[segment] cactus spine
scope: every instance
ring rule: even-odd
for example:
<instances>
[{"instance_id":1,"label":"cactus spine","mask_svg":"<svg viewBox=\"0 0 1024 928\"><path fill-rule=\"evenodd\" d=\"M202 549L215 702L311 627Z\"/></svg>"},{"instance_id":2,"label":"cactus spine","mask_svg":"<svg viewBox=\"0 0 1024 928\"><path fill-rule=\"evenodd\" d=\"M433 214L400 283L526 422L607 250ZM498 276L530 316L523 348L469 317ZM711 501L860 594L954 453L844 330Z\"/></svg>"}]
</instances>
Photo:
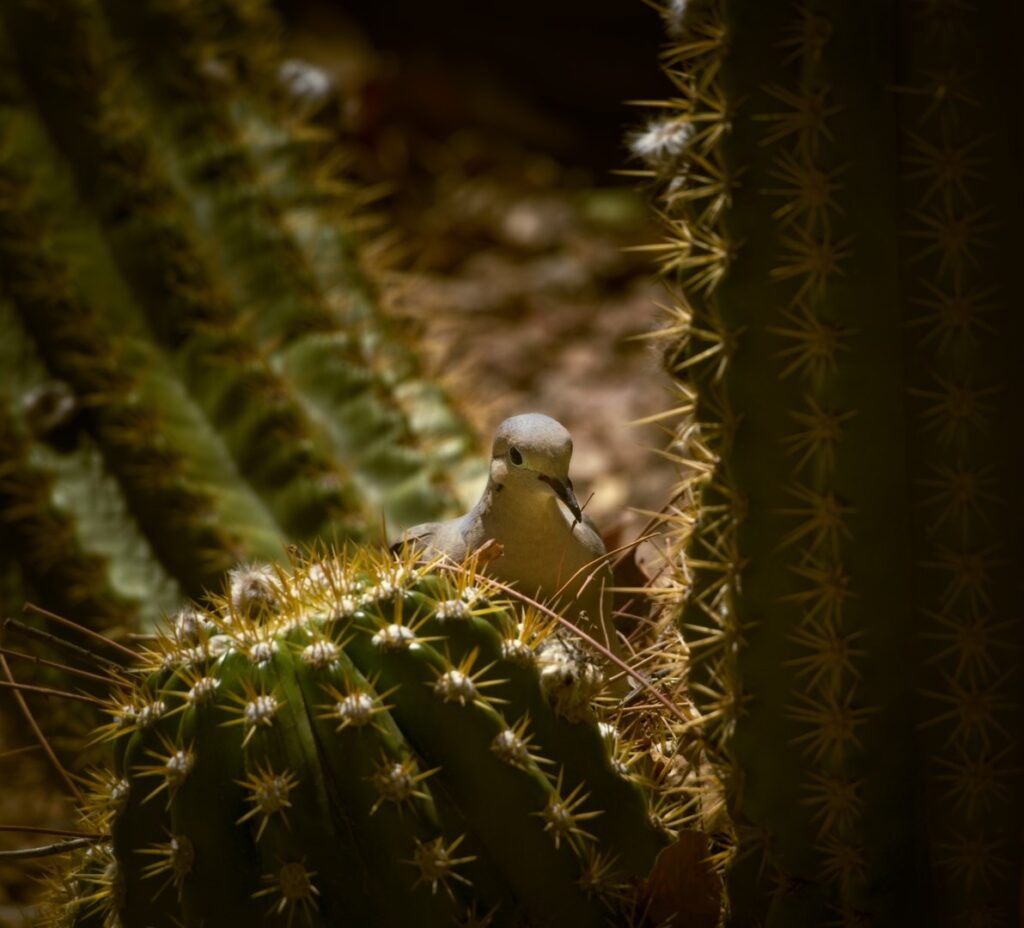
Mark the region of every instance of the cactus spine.
<instances>
[{"instance_id":1,"label":"cactus spine","mask_svg":"<svg viewBox=\"0 0 1024 928\"><path fill-rule=\"evenodd\" d=\"M1021 233L1006 204L1021 187L1009 98L1011 12L997 4L801 2L797 5L695 0L664 9L671 33L667 72L680 95L635 143L662 187L670 237L663 257L682 289L669 356L688 401L689 418L679 441L701 499L699 522L684 539L694 580L682 620L694 651L691 690L705 716L705 742L728 800L734 833L727 859L732 924L998 924L1015 920L1022 849L1020 714L1021 666L1014 574L1021 557L1015 462L1020 460L1020 390L1013 357L1021 342L1020 314L1011 309L1010 276Z\"/></svg>"},{"instance_id":2,"label":"cactus spine","mask_svg":"<svg viewBox=\"0 0 1024 928\"><path fill-rule=\"evenodd\" d=\"M679 802L676 788L659 781L642 748L594 705L570 721L545 696L543 645L553 625L500 599L486 580L469 572L447 573L358 552L301 564L289 573L270 570L236 572L230 593L205 610L182 611L128 675L112 682L108 724L100 734L115 745L114 768L97 773L82 819L93 833L111 836L80 856L54 905L53 922L60 925L294 924L455 925L619 925L636 916L642 880L671 837L659 808Z\"/></svg>"}]
</instances>

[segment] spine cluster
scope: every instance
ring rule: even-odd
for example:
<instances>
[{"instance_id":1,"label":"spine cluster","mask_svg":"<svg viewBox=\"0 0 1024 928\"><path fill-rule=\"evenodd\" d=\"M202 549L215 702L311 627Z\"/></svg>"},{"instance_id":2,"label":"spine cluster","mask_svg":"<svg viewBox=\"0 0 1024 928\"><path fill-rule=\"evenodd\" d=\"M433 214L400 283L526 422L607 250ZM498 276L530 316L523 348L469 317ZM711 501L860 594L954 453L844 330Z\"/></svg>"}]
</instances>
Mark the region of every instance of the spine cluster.
<instances>
[{"instance_id":1,"label":"spine cluster","mask_svg":"<svg viewBox=\"0 0 1024 928\"><path fill-rule=\"evenodd\" d=\"M468 572L439 572L361 552L300 564L291 573L250 567L233 573L231 591L206 610L190 609L177 615L132 671L111 679L107 724L96 735L115 747L114 767L94 772L82 815L89 832L110 837L87 850L60 882L52 910L54 925L154 926L226 924L522 925L645 925L643 883L659 852L672 838L670 809L680 804L679 787L660 777L636 719L616 728L614 715L593 703L585 718L567 719L543 691L543 643L553 630L496 598L487 581ZM522 649L524 625L533 625L532 646Z\"/></svg>"}]
</instances>

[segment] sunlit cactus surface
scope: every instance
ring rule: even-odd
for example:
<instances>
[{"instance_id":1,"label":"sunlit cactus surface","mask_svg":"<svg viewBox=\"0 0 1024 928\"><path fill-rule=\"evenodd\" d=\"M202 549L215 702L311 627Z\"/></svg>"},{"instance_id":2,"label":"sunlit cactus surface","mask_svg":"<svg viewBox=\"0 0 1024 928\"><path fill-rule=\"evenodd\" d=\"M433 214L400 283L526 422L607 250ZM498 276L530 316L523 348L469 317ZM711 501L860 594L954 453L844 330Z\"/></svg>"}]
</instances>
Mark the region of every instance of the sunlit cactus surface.
<instances>
[{"instance_id":1,"label":"sunlit cactus surface","mask_svg":"<svg viewBox=\"0 0 1024 928\"><path fill-rule=\"evenodd\" d=\"M106 724L95 736L114 745L114 767L92 771L82 809L82 825L101 837L55 880L50 923L63 926L338 925L644 925L645 879L683 819L680 786L649 754L651 713L623 714L597 702L593 660L582 653L568 658L550 615L503 600L501 591L470 571L425 567L361 551L304 563L287 572L263 566L233 571L230 592L207 608L179 611L132 668L112 675Z\"/></svg>"}]
</instances>

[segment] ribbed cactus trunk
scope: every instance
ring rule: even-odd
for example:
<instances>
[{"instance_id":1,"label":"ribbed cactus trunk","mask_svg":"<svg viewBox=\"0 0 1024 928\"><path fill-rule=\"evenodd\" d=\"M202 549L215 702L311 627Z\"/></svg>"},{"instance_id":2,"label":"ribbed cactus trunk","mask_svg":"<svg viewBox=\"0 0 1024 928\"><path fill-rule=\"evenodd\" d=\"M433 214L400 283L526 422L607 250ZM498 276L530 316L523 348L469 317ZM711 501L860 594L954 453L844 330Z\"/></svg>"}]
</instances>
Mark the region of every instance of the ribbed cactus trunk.
<instances>
[{"instance_id":1,"label":"ribbed cactus trunk","mask_svg":"<svg viewBox=\"0 0 1024 928\"><path fill-rule=\"evenodd\" d=\"M520 612L482 577L397 563L387 552L348 551L285 571L235 571L230 593L206 610L184 610L139 657L131 685L113 676L106 703L111 721L96 734L114 745L114 766L95 774L81 814L92 831L110 836L74 857L51 900L53 923L73 928L104 924L130 928L225 925L524 926L647 924L645 876L671 839L678 787L653 764L643 732L642 712L616 730L615 715L589 703L588 684L539 650L555 626L539 613Z\"/></svg>"},{"instance_id":2,"label":"ribbed cactus trunk","mask_svg":"<svg viewBox=\"0 0 1024 928\"><path fill-rule=\"evenodd\" d=\"M1022 831L1021 651L1021 349L1024 327L1011 282L1021 255L1021 134L1016 112L1015 47L1022 16L1001 3L780 2L694 0L665 9L671 36L667 71L680 95L635 143L661 182L670 236L663 255L682 290L671 362L692 402L683 442L701 502L699 520L687 544L693 584L682 620L693 650L692 692L705 717L705 743L728 801L734 832L728 862L729 922L736 925L980 925L1016 923L1020 904Z\"/></svg>"},{"instance_id":3,"label":"ribbed cactus trunk","mask_svg":"<svg viewBox=\"0 0 1024 928\"><path fill-rule=\"evenodd\" d=\"M440 387L426 379L405 336L381 311L364 265L360 197L322 169L337 154L297 118L286 118L269 82L276 65L268 29L262 4L164 2L153 4L49 0L6 4L0 17L4 88L0 111L0 265L3 271L0 403L0 518L13 534L6 555L19 561L31 599L92 624L131 626L220 585L226 568L248 558L284 562L287 545L367 537L386 520L391 530L457 510L477 469L474 435Z\"/></svg>"}]
</instances>

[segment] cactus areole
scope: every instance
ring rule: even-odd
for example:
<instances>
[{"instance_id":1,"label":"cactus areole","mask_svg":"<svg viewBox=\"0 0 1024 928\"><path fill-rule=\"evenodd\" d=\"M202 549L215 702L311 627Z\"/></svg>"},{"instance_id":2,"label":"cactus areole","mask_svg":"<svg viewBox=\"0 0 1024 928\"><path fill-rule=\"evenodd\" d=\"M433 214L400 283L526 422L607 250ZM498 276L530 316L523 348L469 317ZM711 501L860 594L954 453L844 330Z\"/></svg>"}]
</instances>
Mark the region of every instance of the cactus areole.
<instances>
[{"instance_id":1,"label":"cactus areole","mask_svg":"<svg viewBox=\"0 0 1024 928\"><path fill-rule=\"evenodd\" d=\"M185 925L620 925L636 906L637 889L672 836L664 812L668 790L656 786L634 746L591 709L544 691L553 676L562 689L567 667L549 674L542 642L552 634L551 620L496 600L486 581L467 572L444 572L360 552L355 558L326 558L286 572L256 568L235 570L230 592L210 609L179 612L128 678L112 684L109 723L98 736L115 744L113 768L95 772L84 817L93 831L110 837L82 853L55 898L55 924L155 928Z\"/></svg>"}]
</instances>

